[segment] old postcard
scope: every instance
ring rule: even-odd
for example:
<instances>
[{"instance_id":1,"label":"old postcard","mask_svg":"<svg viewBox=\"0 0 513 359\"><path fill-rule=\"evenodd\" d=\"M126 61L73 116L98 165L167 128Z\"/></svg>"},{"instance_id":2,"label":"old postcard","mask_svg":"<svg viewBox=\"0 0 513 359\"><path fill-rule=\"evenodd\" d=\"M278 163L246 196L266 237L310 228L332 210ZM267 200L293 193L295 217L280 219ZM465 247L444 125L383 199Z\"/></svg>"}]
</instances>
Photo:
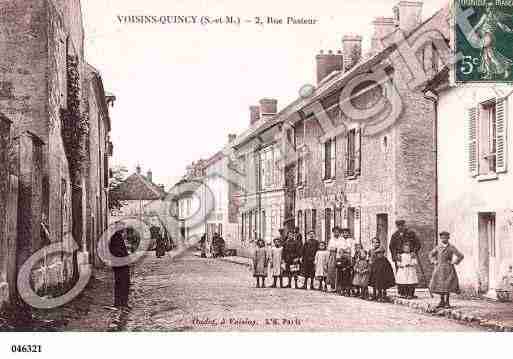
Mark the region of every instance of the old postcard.
<instances>
[{"instance_id":1,"label":"old postcard","mask_svg":"<svg viewBox=\"0 0 513 359\"><path fill-rule=\"evenodd\" d=\"M287 0L273 1L41 0L0 0L0 332L454 332L513 331L513 121L513 0L397 0L296 2ZM9 354L44 352L44 342L9 341Z\"/></svg>"}]
</instances>

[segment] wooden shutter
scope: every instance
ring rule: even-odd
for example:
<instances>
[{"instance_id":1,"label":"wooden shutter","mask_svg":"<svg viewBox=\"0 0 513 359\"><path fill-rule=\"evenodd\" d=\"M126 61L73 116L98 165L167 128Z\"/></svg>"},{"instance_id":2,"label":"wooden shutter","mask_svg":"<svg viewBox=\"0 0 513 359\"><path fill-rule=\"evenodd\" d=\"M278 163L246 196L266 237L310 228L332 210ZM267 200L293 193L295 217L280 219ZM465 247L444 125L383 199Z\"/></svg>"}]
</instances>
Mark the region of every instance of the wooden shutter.
<instances>
[{"instance_id":1,"label":"wooden shutter","mask_svg":"<svg viewBox=\"0 0 513 359\"><path fill-rule=\"evenodd\" d=\"M331 178L336 178L336 138L335 136L332 140L331 145L331 154L330 152L331 158L331 169L332 173L331 174Z\"/></svg>"},{"instance_id":2,"label":"wooden shutter","mask_svg":"<svg viewBox=\"0 0 513 359\"><path fill-rule=\"evenodd\" d=\"M322 180L326 179L326 165L325 150L326 146L324 142L323 144L322 141L320 145L321 149L321 158L322 176Z\"/></svg>"},{"instance_id":3,"label":"wooden shutter","mask_svg":"<svg viewBox=\"0 0 513 359\"><path fill-rule=\"evenodd\" d=\"M361 130L359 127L355 132L355 175L360 175L361 173Z\"/></svg>"},{"instance_id":4,"label":"wooden shutter","mask_svg":"<svg viewBox=\"0 0 513 359\"><path fill-rule=\"evenodd\" d=\"M351 175L350 170L350 139L351 135L350 134L350 130L347 130L346 132L345 147L345 164L344 168L345 176L347 177Z\"/></svg>"},{"instance_id":5,"label":"wooden shutter","mask_svg":"<svg viewBox=\"0 0 513 359\"><path fill-rule=\"evenodd\" d=\"M478 153L478 125L479 111L478 107L473 107L468 110L468 166L471 176L476 176L479 174Z\"/></svg>"},{"instance_id":6,"label":"wooden shutter","mask_svg":"<svg viewBox=\"0 0 513 359\"><path fill-rule=\"evenodd\" d=\"M507 142L506 138L507 130L507 104L505 98L497 98L496 101L496 173L502 173L506 172L507 168Z\"/></svg>"}]
</instances>

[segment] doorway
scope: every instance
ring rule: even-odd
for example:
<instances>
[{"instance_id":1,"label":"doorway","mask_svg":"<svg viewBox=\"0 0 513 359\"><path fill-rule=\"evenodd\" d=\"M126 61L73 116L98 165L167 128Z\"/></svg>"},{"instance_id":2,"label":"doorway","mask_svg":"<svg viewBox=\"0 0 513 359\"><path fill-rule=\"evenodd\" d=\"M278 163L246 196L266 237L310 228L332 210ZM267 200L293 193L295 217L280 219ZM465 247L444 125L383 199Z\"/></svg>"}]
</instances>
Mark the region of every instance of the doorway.
<instances>
[{"instance_id":1,"label":"doorway","mask_svg":"<svg viewBox=\"0 0 513 359\"><path fill-rule=\"evenodd\" d=\"M376 227L376 236L379 240L382 245L385 249L387 255L388 253L388 214L377 214L376 221L377 226Z\"/></svg>"},{"instance_id":2,"label":"doorway","mask_svg":"<svg viewBox=\"0 0 513 359\"><path fill-rule=\"evenodd\" d=\"M491 288L491 283L495 283L496 281L495 275L497 266L496 255L495 223L496 223L495 213L492 212L478 213L479 239L479 293L487 293Z\"/></svg>"}]
</instances>

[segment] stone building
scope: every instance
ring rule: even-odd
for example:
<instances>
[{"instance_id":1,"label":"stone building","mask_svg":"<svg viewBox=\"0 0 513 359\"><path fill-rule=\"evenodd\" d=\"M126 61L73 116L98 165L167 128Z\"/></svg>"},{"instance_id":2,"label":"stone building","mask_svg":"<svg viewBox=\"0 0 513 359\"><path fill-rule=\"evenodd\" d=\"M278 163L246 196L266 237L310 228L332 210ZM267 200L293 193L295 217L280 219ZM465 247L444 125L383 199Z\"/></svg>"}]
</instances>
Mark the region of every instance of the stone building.
<instances>
[{"instance_id":1,"label":"stone building","mask_svg":"<svg viewBox=\"0 0 513 359\"><path fill-rule=\"evenodd\" d=\"M108 156L107 141L110 126L100 77L93 81L88 72L83 49L84 36L80 0L2 1L0 3L0 70L2 74L0 81L0 113L4 123L3 134L8 140L10 168L2 173L3 197L7 194L9 211L0 221L0 245L8 250L3 251L0 282L7 282L2 301L17 302L15 279L19 269L31 255L48 243L41 234L47 231L50 243L60 242L73 236L79 248L78 252L71 250L71 245L63 247L70 253L47 256L32 272L33 288L39 292L49 292L64 288L78 275L79 263L87 266L92 237L86 236L88 191L100 190L104 182L93 183L97 177L103 178ZM97 116L99 112L101 119L95 118L102 134L93 131L89 137L90 122L89 115ZM106 202L104 196L99 202L95 216L103 217ZM88 106L91 96L87 95L89 87L95 88L96 104ZM100 158L92 158L90 153L98 153Z\"/></svg>"},{"instance_id":2,"label":"stone building","mask_svg":"<svg viewBox=\"0 0 513 359\"><path fill-rule=\"evenodd\" d=\"M235 199L238 204L239 235L241 247L239 251L246 253L248 248L258 239L262 239L268 243L279 236L279 229L283 227L287 219L287 208L292 204L287 201L287 194L285 182L285 172L281 165L282 152L281 143L278 139L282 129L281 123L278 119L277 100L263 98L260 102L260 106L250 106L250 128L242 135L237 138L233 146L235 162L241 175L238 192Z\"/></svg>"},{"instance_id":3,"label":"stone building","mask_svg":"<svg viewBox=\"0 0 513 359\"><path fill-rule=\"evenodd\" d=\"M374 20L373 48L368 58L362 58L360 37L352 35L343 37L343 56L351 55L350 61L336 61L350 66L331 70L331 75L321 78L312 96L298 100L281 115L285 118L293 117L294 138L293 145L298 158L287 177L294 177L294 201L295 223L304 234L313 228L319 238L327 242L335 225L349 228L354 238L369 249L373 237L378 237L384 246L388 247L390 237L395 229L395 220L404 219L409 227L416 232L422 243L421 257L427 280L431 269L426 254L433 248L436 239L435 186L436 167L434 129L435 115L431 101L425 98L421 90L411 88L412 78L409 65L404 63L399 51L396 38L422 42L415 50L427 77L433 76L438 62L431 37L426 38L419 36L434 29L448 38L448 9L443 9L425 22L421 23L422 2L401 2L397 5L396 19L378 18ZM372 113L372 109L381 104L380 110ZM339 53L324 56L339 57ZM317 69L317 74L328 72ZM336 131L326 131L333 126ZM325 66L318 60L318 66ZM326 126L325 120L332 124Z\"/></svg>"},{"instance_id":4,"label":"stone building","mask_svg":"<svg viewBox=\"0 0 513 359\"><path fill-rule=\"evenodd\" d=\"M513 226L513 202L508 194L513 183L513 158L510 154L513 147L513 132L512 119L513 109L512 86L507 84L482 85L478 87L470 85L449 87L450 71L445 67L429 85L426 92L436 104L437 114L438 192L438 231L446 230L451 233L451 241L466 257L457 268L461 286L464 290L473 294L482 294L491 298L497 298L497 290L511 289L508 283L503 283L502 280L513 260L513 243L511 234Z\"/></svg>"}]
</instances>

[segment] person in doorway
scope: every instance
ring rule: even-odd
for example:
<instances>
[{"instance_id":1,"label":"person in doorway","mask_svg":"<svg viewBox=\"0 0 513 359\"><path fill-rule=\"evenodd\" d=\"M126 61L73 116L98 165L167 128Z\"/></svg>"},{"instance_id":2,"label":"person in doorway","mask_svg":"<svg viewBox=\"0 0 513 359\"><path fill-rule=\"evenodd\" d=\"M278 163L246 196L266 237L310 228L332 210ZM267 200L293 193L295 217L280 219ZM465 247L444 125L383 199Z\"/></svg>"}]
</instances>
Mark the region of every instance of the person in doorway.
<instances>
[{"instance_id":1,"label":"person in doorway","mask_svg":"<svg viewBox=\"0 0 513 359\"><path fill-rule=\"evenodd\" d=\"M287 240L284 244L283 251L283 259L286 266L284 274L288 277L288 281L287 288L291 288L292 277L294 278L295 288L298 289L298 275L300 271L300 265L302 253L302 243L298 239L294 232L288 232Z\"/></svg>"},{"instance_id":2,"label":"person in doorway","mask_svg":"<svg viewBox=\"0 0 513 359\"><path fill-rule=\"evenodd\" d=\"M113 266L114 278L114 307L129 308L128 303L130 280L130 273L128 265L124 265L120 266ZM109 247L110 252L114 257L123 258L129 255L126 243L124 238L126 234L124 229L116 231L110 240Z\"/></svg>"},{"instance_id":3,"label":"person in doorway","mask_svg":"<svg viewBox=\"0 0 513 359\"><path fill-rule=\"evenodd\" d=\"M265 242L261 238L257 242L257 247L254 254L253 263L253 275L256 279L256 288L265 288L265 280L267 276L267 268L269 259L267 250L265 247Z\"/></svg>"},{"instance_id":4,"label":"person in doorway","mask_svg":"<svg viewBox=\"0 0 513 359\"><path fill-rule=\"evenodd\" d=\"M295 227L294 229L294 233L296 237L297 240L301 243L303 243L303 238L299 227Z\"/></svg>"},{"instance_id":5,"label":"person in doorway","mask_svg":"<svg viewBox=\"0 0 513 359\"><path fill-rule=\"evenodd\" d=\"M440 302L436 308L450 308L449 297L451 293L459 293L459 282L457 273L455 267L457 265L464 259L464 256L456 247L449 243L450 233L446 231L440 232L440 244L433 249L429 254L429 259L435 266L430 283L430 289L432 293L440 294Z\"/></svg>"},{"instance_id":6,"label":"person in doorway","mask_svg":"<svg viewBox=\"0 0 513 359\"><path fill-rule=\"evenodd\" d=\"M326 242L319 242L319 249L316 253L314 262L315 266L315 276L319 282L319 290L327 291L327 286L326 281L328 270L329 253L326 248Z\"/></svg>"},{"instance_id":7,"label":"person in doorway","mask_svg":"<svg viewBox=\"0 0 513 359\"><path fill-rule=\"evenodd\" d=\"M388 301L387 290L395 285L395 279L393 270L391 264L385 256L385 248L382 247L379 239L375 238L373 240L372 262L369 283L372 288L373 286L373 300L384 302Z\"/></svg>"},{"instance_id":8,"label":"person in doorway","mask_svg":"<svg viewBox=\"0 0 513 359\"><path fill-rule=\"evenodd\" d=\"M415 232L414 232L407 227L405 221L401 219L396 221L396 225L397 229L392 236L390 242L389 249L391 254L391 258L395 265L396 272L398 269L398 264L404 243L408 243L410 246L410 252L418 258L420 249L421 249L421 244ZM401 297L407 295L400 289L398 293ZM412 295L415 299L415 288Z\"/></svg>"},{"instance_id":9,"label":"person in doorway","mask_svg":"<svg viewBox=\"0 0 513 359\"><path fill-rule=\"evenodd\" d=\"M275 238L273 242L274 246L271 250L270 255L270 272L273 278L273 283L272 288L276 288L278 279L280 284L280 288L283 288L282 265L282 259L283 249L280 238Z\"/></svg>"},{"instance_id":10,"label":"person in doorway","mask_svg":"<svg viewBox=\"0 0 513 359\"><path fill-rule=\"evenodd\" d=\"M302 263L302 270L304 278L304 281L302 289L307 289L307 282L310 278L310 289L314 289L315 269L315 257L317 250L318 252L319 244L315 237L315 231L312 230L308 232L307 240L303 246Z\"/></svg>"},{"instance_id":11,"label":"person in doorway","mask_svg":"<svg viewBox=\"0 0 513 359\"><path fill-rule=\"evenodd\" d=\"M398 265L398 269L396 273L396 280L398 288L399 295L404 298L408 299L412 299L413 297L414 290L418 282L416 266L417 264L417 259L415 255L411 253L410 245L407 241L403 245L402 253L399 258Z\"/></svg>"}]
</instances>

